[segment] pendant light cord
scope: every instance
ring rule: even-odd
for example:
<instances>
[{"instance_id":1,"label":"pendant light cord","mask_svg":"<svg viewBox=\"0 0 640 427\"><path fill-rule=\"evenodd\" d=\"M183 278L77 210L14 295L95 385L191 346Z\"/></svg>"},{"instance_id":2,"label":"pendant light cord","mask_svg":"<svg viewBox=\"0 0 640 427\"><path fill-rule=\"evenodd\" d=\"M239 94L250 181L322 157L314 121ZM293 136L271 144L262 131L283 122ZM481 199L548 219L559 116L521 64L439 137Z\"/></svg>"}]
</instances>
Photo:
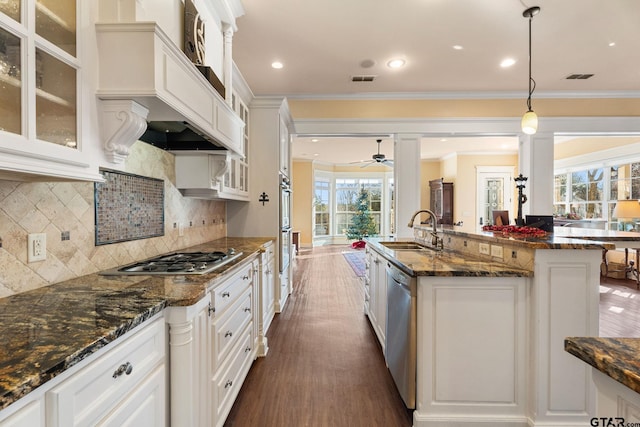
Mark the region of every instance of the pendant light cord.
<instances>
[{"instance_id":1,"label":"pendant light cord","mask_svg":"<svg viewBox=\"0 0 640 427\"><path fill-rule=\"evenodd\" d=\"M531 100L532 95L535 90L536 84L535 80L532 77L532 19L535 13L531 10L529 10L528 19L529 17L529 91L527 101L527 105L528 111L532 111Z\"/></svg>"}]
</instances>

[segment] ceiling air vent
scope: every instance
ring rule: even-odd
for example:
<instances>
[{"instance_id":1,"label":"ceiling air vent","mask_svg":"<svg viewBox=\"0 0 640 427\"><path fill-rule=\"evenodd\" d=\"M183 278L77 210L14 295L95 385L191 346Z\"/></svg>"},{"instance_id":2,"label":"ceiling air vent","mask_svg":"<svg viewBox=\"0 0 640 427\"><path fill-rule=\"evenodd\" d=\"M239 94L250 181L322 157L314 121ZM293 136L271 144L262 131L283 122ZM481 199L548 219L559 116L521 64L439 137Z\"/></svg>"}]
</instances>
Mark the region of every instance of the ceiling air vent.
<instances>
[{"instance_id":1,"label":"ceiling air vent","mask_svg":"<svg viewBox=\"0 0 640 427\"><path fill-rule=\"evenodd\" d=\"M577 79L581 79L582 80L591 78L595 74L572 74L568 76L565 78L571 80Z\"/></svg>"},{"instance_id":2,"label":"ceiling air vent","mask_svg":"<svg viewBox=\"0 0 640 427\"><path fill-rule=\"evenodd\" d=\"M351 79L352 82L372 82L377 77L373 75L355 75L357 76L352 76Z\"/></svg>"}]
</instances>

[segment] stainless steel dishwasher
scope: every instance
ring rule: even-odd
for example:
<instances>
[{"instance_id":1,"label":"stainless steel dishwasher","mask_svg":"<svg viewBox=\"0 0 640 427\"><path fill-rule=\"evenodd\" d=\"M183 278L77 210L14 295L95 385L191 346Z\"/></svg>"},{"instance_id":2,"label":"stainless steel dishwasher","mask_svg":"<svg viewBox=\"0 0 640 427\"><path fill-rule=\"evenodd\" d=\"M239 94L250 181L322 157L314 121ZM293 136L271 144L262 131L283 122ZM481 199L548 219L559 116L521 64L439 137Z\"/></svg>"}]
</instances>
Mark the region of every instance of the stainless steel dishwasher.
<instances>
[{"instance_id":1,"label":"stainless steel dishwasher","mask_svg":"<svg viewBox=\"0 0 640 427\"><path fill-rule=\"evenodd\" d=\"M416 303L417 279L406 274L390 263L387 263L386 269L387 281L387 302L385 359L400 394L407 408L415 409L416 391L416 374L417 342L416 332L417 324Z\"/></svg>"}]
</instances>

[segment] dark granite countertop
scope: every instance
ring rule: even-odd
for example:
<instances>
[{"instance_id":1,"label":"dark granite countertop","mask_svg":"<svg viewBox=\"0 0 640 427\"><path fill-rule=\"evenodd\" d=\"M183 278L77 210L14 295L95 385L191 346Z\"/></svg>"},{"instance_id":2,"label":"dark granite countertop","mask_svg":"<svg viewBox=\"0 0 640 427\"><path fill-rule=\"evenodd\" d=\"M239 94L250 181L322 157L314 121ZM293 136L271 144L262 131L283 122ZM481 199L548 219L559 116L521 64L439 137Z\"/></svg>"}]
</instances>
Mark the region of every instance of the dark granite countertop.
<instances>
[{"instance_id":1,"label":"dark granite countertop","mask_svg":"<svg viewBox=\"0 0 640 427\"><path fill-rule=\"evenodd\" d=\"M634 338L578 337L567 337L565 341L565 351L573 355L634 391L640 394L640 339Z\"/></svg>"},{"instance_id":2,"label":"dark granite countertop","mask_svg":"<svg viewBox=\"0 0 640 427\"><path fill-rule=\"evenodd\" d=\"M463 255L454 251L444 250L437 251L433 250L393 250L379 243L383 241L387 241L391 239L373 238L368 238L367 242L373 249L406 273L412 276L451 276L474 277L533 277L533 271L510 266L505 263L472 258L468 255ZM395 241L413 242L413 239L396 239Z\"/></svg>"},{"instance_id":3,"label":"dark granite countertop","mask_svg":"<svg viewBox=\"0 0 640 427\"><path fill-rule=\"evenodd\" d=\"M485 241L500 243L508 243L512 245L535 249L615 249L615 245L610 242L614 239L598 239L594 237L588 239L585 237L577 237L587 235L584 233L549 233L543 237L529 237L518 235L505 234L498 232L485 231L477 233L471 233L454 230L445 230L446 233L463 237L470 237L475 238L482 237Z\"/></svg>"},{"instance_id":4,"label":"dark granite countertop","mask_svg":"<svg viewBox=\"0 0 640 427\"><path fill-rule=\"evenodd\" d=\"M212 273L203 275L167 276L104 276L94 274L51 285L0 299L0 334L3 338L0 348L0 409L4 408L64 371L169 306L189 306L202 299L215 279L248 257L262 250L263 245L275 238L224 238L184 249L186 251L226 251L229 247L243 253L242 257Z\"/></svg>"}]
</instances>

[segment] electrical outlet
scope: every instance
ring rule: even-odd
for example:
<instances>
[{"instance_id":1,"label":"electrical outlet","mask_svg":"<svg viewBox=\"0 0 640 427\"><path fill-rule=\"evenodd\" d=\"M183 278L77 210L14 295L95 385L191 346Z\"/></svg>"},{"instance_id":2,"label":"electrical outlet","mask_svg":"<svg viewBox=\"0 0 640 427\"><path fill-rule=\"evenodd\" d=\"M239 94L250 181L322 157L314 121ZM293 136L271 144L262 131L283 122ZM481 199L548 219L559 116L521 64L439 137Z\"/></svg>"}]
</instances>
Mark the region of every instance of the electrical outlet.
<instances>
[{"instance_id":1,"label":"electrical outlet","mask_svg":"<svg viewBox=\"0 0 640 427\"><path fill-rule=\"evenodd\" d=\"M46 233L34 233L28 235L28 256L27 260L30 264L32 262L41 261L46 259Z\"/></svg>"},{"instance_id":2,"label":"electrical outlet","mask_svg":"<svg viewBox=\"0 0 640 427\"><path fill-rule=\"evenodd\" d=\"M503 247L498 245L491 245L491 256L497 258L503 259Z\"/></svg>"},{"instance_id":3,"label":"electrical outlet","mask_svg":"<svg viewBox=\"0 0 640 427\"><path fill-rule=\"evenodd\" d=\"M479 243L479 253L483 255L490 255L490 245L486 243Z\"/></svg>"}]
</instances>

